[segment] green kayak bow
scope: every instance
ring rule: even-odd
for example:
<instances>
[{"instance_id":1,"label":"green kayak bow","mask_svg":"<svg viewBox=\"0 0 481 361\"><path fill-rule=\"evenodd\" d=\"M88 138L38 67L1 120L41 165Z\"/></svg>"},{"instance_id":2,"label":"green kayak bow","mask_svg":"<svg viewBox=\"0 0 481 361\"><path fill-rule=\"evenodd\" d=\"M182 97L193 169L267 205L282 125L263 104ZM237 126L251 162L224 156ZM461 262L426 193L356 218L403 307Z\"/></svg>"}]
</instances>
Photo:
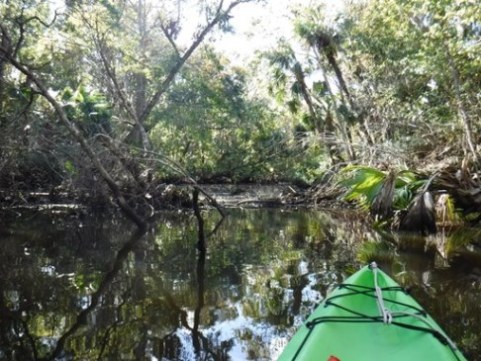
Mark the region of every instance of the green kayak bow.
<instances>
[{"instance_id":1,"label":"green kayak bow","mask_svg":"<svg viewBox=\"0 0 481 361\"><path fill-rule=\"evenodd\" d=\"M403 361L431 361L466 360L456 346L440 327L410 295L392 279L377 267L375 262L352 275L341 284L319 305L286 346L278 361Z\"/></svg>"}]
</instances>

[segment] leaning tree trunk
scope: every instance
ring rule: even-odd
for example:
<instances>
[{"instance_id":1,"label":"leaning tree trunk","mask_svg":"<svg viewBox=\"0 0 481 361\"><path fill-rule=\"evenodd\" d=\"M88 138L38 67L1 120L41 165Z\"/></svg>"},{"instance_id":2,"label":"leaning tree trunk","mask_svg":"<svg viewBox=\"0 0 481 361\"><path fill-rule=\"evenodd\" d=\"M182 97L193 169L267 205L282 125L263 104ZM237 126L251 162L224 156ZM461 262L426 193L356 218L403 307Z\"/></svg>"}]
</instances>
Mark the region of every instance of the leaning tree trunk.
<instances>
[{"instance_id":1,"label":"leaning tree trunk","mask_svg":"<svg viewBox=\"0 0 481 361\"><path fill-rule=\"evenodd\" d=\"M9 63L26 76L31 82L35 84L39 92L50 104L54 109L61 122L72 136L80 145L83 150L92 162L114 195L116 201L120 208L128 218L132 220L140 229L145 229L146 225L146 221L130 207L121 192L119 186L102 164L96 153L90 146L85 138L75 124L71 122L61 104L51 95L46 86L32 71L12 57L9 53L2 52L2 56L9 61Z\"/></svg>"},{"instance_id":2,"label":"leaning tree trunk","mask_svg":"<svg viewBox=\"0 0 481 361\"><path fill-rule=\"evenodd\" d=\"M344 98L344 94L348 101L350 108L354 109L353 102L340 68L335 57L335 45L331 36L325 32L317 34L315 45L316 43L318 55L324 54L328 64L333 70L341 91L341 97ZM340 126L342 135L345 139L347 152L350 160L353 161L356 159L356 155L352 145L352 137L349 127L344 121ZM336 110L339 120L341 117L336 108ZM329 93L333 96L333 93L330 89Z\"/></svg>"},{"instance_id":3,"label":"leaning tree trunk","mask_svg":"<svg viewBox=\"0 0 481 361\"><path fill-rule=\"evenodd\" d=\"M330 157L332 163L335 164L343 161L342 157L333 138L335 138L335 129L330 111L325 112L327 113L324 121L321 121L319 114L316 112L311 95L305 82L305 76L300 64L296 63L293 70L302 97L308 108L309 114L314 124L315 129L321 136L325 147Z\"/></svg>"},{"instance_id":4,"label":"leaning tree trunk","mask_svg":"<svg viewBox=\"0 0 481 361\"><path fill-rule=\"evenodd\" d=\"M217 25L225 20L234 8L241 4L255 1L253 0L237 0L232 2L224 9L224 0L219 0L217 7L213 12L213 16L201 31L199 31L195 39L183 54L181 55L172 35L168 31L164 31L168 41L173 47L178 57L175 63L168 72L163 80L156 84L152 84L154 89L153 94L149 97L145 94L148 87L145 76L139 74L136 80L135 98L132 104L124 90L116 73L114 65L109 53L110 50L105 41L105 34L101 33L95 25L89 25L93 31L94 42L101 59L101 62L110 83L110 88L113 89L115 97L118 99L118 104L135 125L127 136L125 140L128 143L140 144L145 151L150 150L151 146L150 140L145 125L153 110L159 103L161 99L167 91L184 65L196 50L202 43L206 37ZM140 33L147 33L146 26L147 13L145 0L138 0L138 24ZM141 42L140 47L141 53L143 46Z\"/></svg>"}]
</instances>

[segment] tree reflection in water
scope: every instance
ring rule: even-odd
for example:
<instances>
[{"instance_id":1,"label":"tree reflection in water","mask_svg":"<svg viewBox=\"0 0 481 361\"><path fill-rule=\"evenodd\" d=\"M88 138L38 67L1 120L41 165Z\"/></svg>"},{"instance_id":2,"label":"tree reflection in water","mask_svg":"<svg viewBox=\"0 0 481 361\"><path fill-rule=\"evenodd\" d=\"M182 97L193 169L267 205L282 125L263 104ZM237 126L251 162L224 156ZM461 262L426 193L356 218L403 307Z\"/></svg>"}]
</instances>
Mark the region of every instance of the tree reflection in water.
<instances>
[{"instance_id":1,"label":"tree reflection in water","mask_svg":"<svg viewBox=\"0 0 481 361\"><path fill-rule=\"evenodd\" d=\"M481 307L478 301L481 290L481 274L475 261L441 260L438 252L415 246L412 240L399 247L390 241L387 247L375 233L348 217L313 211L266 210L232 210L220 226L217 212L202 211L202 227L192 212L162 214L152 230L143 235L135 234L127 223L120 220L92 217L84 220L81 228L77 218L37 215L2 221L0 239L0 360L271 360L305 317L337 282L359 266L358 256L383 256L385 269L401 282L411 287L415 296L442 325L471 360L479 360L481 340ZM201 237L207 238L206 251L196 248Z\"/></svg>"}]
</instances>

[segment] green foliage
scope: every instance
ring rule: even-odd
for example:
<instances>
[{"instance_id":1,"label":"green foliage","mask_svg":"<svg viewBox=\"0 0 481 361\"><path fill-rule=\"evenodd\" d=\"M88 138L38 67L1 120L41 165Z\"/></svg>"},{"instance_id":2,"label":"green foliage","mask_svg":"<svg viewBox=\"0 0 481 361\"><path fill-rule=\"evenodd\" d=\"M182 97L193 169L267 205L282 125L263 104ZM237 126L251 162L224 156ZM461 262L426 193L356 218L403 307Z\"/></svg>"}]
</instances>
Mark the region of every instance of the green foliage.
<instances>
[{"instance_id":1,"label":"green foliage","mask_svg":"<svg viewBox=\"0 0 481 361\"><path fill-rule=\"evenodd\" d=\"M479 229L475 228L461 227L463 228L458 228L451 232L447 233L447 240L445 241L444 250L447 256L453 257L457 252L461 251L470 245L474 240L479 239L481 232Z\"/></svg>"},{"instance_id":2,"label":"green foliage","mask_svg":"<svg viewBox=\"0 0 481 361\"><path fill-rule=\"evenodd\" d=\"M312 175L308 175L313 166L308 164L313 158L304 159L306 152L294 136L284 115L277 112L264 100L250 97L247 92L250 80L245 70L229 66L226 60L207 47L182 70L181 77L168 93L168 101L155 114L155 123L151 123L150 135L155 148L172 159L198 179L242 181L292 179L312 180Z\"/></svg>"},{"instance_id":3,"label":"green foliage","mask_svg":"<svg viewBox=\"0 0 481 361\"><path fill-rule=\"evenodd\" d=\"M110 104L107 103L105 96L96 90L88 91L85 86L81 85L74 91L67 87L63 92L61 97L64 102L64 106L68 116L73 120L78 123L80 127L84 132L87 137L92 137L98 134L111 133L111 123L112 113Z\"/></svg>"},{"instance_id":4,"label":"green foliage","mask_svg":"<svg viewBox=\"0 0 481 361\"><path fill-rule=\"evenodd\" d=\"M343 169L341 173L341 179L340 184L348 189L348 190L344 197L346 201L358 201L362 208L369 209L381 189L382 183L386 176L385 173L374 168L365 166L348 166Z\"/></svg>"},{"instance_id":5,"label":"green foliage","mask_svg":"<svg viewBox=\"0 0 481 361\"><path fill-rule=\"evenodd\" d=\"M64 162L64 167L67 172L68 173L72 175L75 174L75 167L72 161L68 160Z\"/></svg>"},{"instance_id":6,"label":"green foliage","mask_svg":"<svg viewBox=\"0 0 481 361\"><path fill-rule=\"evenodd\" d=\"M353 128L360 119L346 82L344 70L340 62L339 49L341 39L336 28L328 25L324 15L324 7L317 7L301 7L295 11L294 29L299 41L303 46L302 51L295 51L293 45L281 40L274 49L264 54L270 63L272 72L271 83L271 92L279 103L284 103L287 107L307 129L318 135L319 142L324 148L323 156L328 155L331 163L335 163L346 159L354 160L355 154L353 147Z\"/></svg>"},{"instance_id":7,"label":"green foliage","mask_svg":"<svg viewBox=\"0 0 481 361\"><path fill-rule=\"evenodd\" d=\"M386 173L375 168L366 166L351 165L343 168L340 177L339 184L348 189L344 196L344 200L357 202L363 210L370 210L381 191L383 184L387 177ZM396 173L395 179L393 201L393 208L399 210L406 209L413 199L417 190L424 186L427 180L421 178L411 171L403 171Z\"/></svg>"},{"instance_id":8,"label":"green foliage","mask_svg":"<svg viewBox=\"0 0 481 361\"><path fill-rule=\"evenodd\" d=\"M212 48L205 46L200 53L194 53L164 90L163 81L178 64L179 58L186 50L179 42L176 49L172 44L178 34L172 32L169 40L159 23L180 27L177 7L167 3L155 5L151 2L99 1L70 0L66 2L67 11L58 15L52 25L55 4L34 0L14 3L1 3L2 23L6 25L13 41L18 47L18 61L28 65L61 104L69 119L76 125L115 178L125 181L131 174L135 178L145 169L154 169L157 159L144 160L138 149L137 136L133 130L140 126L145 129L153 154L157 154L161 164L169 163L169 167L160 166L155 169L157 177L179 177L178 167L200 180L255 181L297 180L311 183L319 174L319 165L324 155L308 135L297 132L288 114L259 94L260 83L254 68L233 66ZM65 182L79 186L87 184L92 168L57 118L47 101L38 96L37 87L2 60L0 76L1 92L0 103L1 125L7 139L14 138L15 147L9 146L9 156L29 153L32 147L48 160L52 168L64 178ZM292 111L303 117L301 89L298 84L292 87L297 96L291 103ZM278 61L290 68L295 54L287 45L279 54ZM210 20L215 14L215 1L195 4ZM102 142L95 142L100 134L107 134L120 153L112 154L114 148L106 148ZM144 109L157 92L163 94L148 115L144 117ZM228 30L229 15L225 14L218 23L222 29ZM290 81L281 69L277 74L279 85ZM302 133L315 127L316 119L304 117L309 123ZM26 128L24 139L18 134L11 136L15 130ZM277 95L281 98L283 91L278 87ZM292 69L302 71L298 63ZM119 171L130 174L118 175Z\"/></svg>"},{"instance_id":9,"label":"green foliage","mask_svg":"<svg viewBox=\"0 0 481 361\"><path fill-rule=\"evenodd\" d=\"M453 149L460 145L459 100L473 120L478 118L478 105L471 101L476 91L471 87L474 83L479 84L480 64L478 57L472 55L472 51L479 51L479 32L473 31L480 16L479 7L454 1L386 0L374 0L351 5L342 23L341 32L348 35L349 41L344 43L346 56L352 73L358 84L355 95L369 111L369 127L379 141L395 141L406 154L412 155L409 160L416 161L416 157L422 158L426 153L426 143L430 142L430 148L437 147L441 149L448 144L456 144ZM460 98L455 100L455 90L454 72L458 72L462 84Z\"/></svg>"},{"instance_id":10,"label":"green foliage","mask_svg":"<svg viewBox=\"0 0 481 361\"><path fill-rule=\"evenodd\" d=\"M130 135L138 127L145 130L149 150L168 158L199 180L260 181L299 180L311 182L331 163L356 160L358 164L374 164L386 160L395 168L414 168L419 161L442 161L449 155L462 155L466 127L460 122L461 104L472 125L473 139L479 138L479 89L481 82L480 7L472 3L461 4L455 1L379 0L351 3L344 14L330 21L323 6L313 5L297 7L294 13L293 28L297 43L283 39L272 49L267 49L255 65L234 66L210 46L200 47L163 90L163 82L187 49L172 45L180 28L178 8L169 3L133 2L107 0L97 1L70 0L65 3L68 10L53 22L53 3L32 0L0 3L1 22L7 29L17 60L31 69L63 105L68 115L90 142L100 133L107 133L125 154L105 157L112 171L132 159L138 171L154 168L152 159L143 159ZM72 176L82 169L87 173L90 165L80 166L81 159L70 156L78 151L59 124L56 116L31 80L15 71L5 58L0 58L0 121L3 158L27 159L24 155L33 151L47 159L54 170ZM359 169L353 179L345 180L350 200L360 200L363 207L370 207L382 187L386 175ZM406 207L424 180L402 171L396 178L394 204L399 210ZM215 13L214 2L199 2L200 11L210 19ZM143 112L155 93L161 95L151 111ZM175 172L158 166L157 175L172 177ZM173 25L170 40L159 25ZM225 14L218 24L227 31L229 15ZM99 155L111 152L97 143ZM3 169L12 169L13 162L2 162ZM455 88L453 74L458 74L460 86Z\"/></svg>"},{"instance_id":11,"label":"green foliage","mask_svg":"<svg viewBox=\"0 0 481 361\"><path fill-rule=\"evenodd\" d=\"M371 241L364 241L361 245L357 253L357 258L360 262L364 264L368 264L374 261L380 263L391 262L395 259L393 250L387 242Z\"/></svg>"},{"instance_id":12,"label":"green foliage","mask_svg":"<svg viewBox=\"0 0 481 361\"><path fill-rule=\"evenodd\" d=\"M421 178L413 172L408 170L404 170L396 174L396 178L394 198L394 204L397 209L406 209L414 198L418 189L422 188L426 183L428 179Z\"/></svg>"},{"instance_id":13,"label":"green foliage","mask_svg":"<svg viewBox=\"0 0 481 361\"><path fill-rule=\"evenodd\" d=\"M386 160L399 167L416 167L416 163L429 156L433 158L448 146L452 155L460 156L467 130L462 112L472 125L473 139L479 136L479 105L477 91L480 83L481 63L475 53L480 51L479 20L481 16L480 8L472 3L462 5L457 1L385 0L374 0L365 2L352 2L336 20L327 21L323 7L309 6L295 10L294 29L301 44L306 45L302 53L294 51L292 44L282 41L267 56L272 68L271 93L311 131L320 133L329 131L322 141L330 151L340 143L346 146L339 153L348 152L348 159L361 158L361 163L378 164ZM314 80L303 86L302 79ZM356 152L349 148L350 144L356 144ZM396 148L393 154L382 150ZM459 77L460 87L456 86L455 77ZM346 154L341 154L341 158L346 159Z\"/></svg>"}]
</instances>

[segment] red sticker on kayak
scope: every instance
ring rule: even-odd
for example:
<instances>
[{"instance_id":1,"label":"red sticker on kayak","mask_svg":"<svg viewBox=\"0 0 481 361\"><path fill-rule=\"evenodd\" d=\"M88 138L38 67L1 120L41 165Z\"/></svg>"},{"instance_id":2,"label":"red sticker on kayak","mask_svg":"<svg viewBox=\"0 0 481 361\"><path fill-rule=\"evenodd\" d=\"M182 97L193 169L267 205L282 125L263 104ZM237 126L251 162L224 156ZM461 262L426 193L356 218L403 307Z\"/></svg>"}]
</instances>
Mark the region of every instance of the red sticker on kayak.
<instances>
[{"instance_id":1,"label":"red sticker on kayak","mask_svg":"<svg viewBox=\"0 0 481 361\"><path fill-rule=\"evenodd\" d=\"M332 355L330 356L329 357L327 361L341 361L340 359Z\"/></svg>"}]
</instances>

